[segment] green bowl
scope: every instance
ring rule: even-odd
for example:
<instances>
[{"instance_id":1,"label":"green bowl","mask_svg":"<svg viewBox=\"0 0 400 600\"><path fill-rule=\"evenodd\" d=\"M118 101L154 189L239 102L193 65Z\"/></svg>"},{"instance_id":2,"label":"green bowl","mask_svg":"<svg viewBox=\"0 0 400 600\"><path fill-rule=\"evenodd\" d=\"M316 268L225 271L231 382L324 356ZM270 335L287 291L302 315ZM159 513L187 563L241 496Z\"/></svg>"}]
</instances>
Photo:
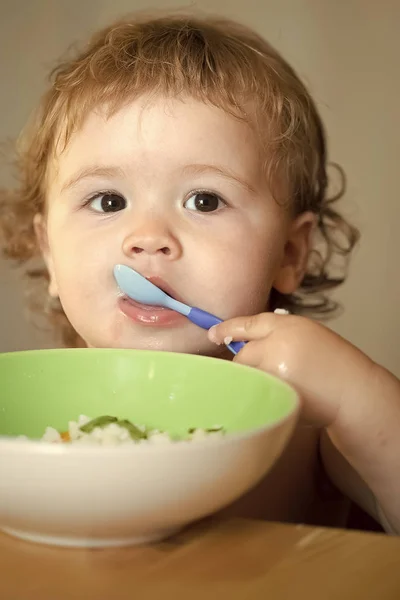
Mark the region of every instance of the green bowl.
<instances>
[{"instance_id":1,"label":"green bowl","mask_svg":"<svg viewBox=\"0 0 400 600\"><path fill-rule=\"evenodd\" d=\"M2 458L0 466L0 528L24 538L48 543L75 546L107 546L146 542L164 537L187 523L211 513L232 502L256 484L269 470L283 450L292 432L298 415L299 403L296 392L285 383L260 371L218 359L172 353L131 350L97 349L73 349L18 352L0 354L0 451ZM65 431L70 420L76 420L81 413L93 417L109 414L166 431L179 439L192 427L206 428L221 424L228 434L217 439L157 445L145 444L113 447L45 443L38 440L48 425ZM30 437L28 441L18 440L19 435Z\"/></svg>"}]
</instances>

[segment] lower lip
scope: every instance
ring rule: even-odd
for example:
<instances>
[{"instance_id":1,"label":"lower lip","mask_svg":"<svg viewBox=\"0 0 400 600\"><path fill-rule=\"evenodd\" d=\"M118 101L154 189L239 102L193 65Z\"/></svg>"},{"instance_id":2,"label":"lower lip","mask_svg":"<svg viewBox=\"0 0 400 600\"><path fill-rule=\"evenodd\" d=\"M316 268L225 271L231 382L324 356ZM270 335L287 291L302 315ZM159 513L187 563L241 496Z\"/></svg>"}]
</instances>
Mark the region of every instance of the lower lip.
<instances>
[{"instance_id":1,"label":"lower lip","mask_svg":"<svg viewBox=\"0 0 400 600\"><path fill-rule=\"evenodd\" d=\"M157 327L173 327L187 320L186 317L174 311L161 307L149 306L138 303L124 297L119 299L118 304L121 311L124 314L131 320L136 323L143 325Z\"/></svg>"}]
</instances>

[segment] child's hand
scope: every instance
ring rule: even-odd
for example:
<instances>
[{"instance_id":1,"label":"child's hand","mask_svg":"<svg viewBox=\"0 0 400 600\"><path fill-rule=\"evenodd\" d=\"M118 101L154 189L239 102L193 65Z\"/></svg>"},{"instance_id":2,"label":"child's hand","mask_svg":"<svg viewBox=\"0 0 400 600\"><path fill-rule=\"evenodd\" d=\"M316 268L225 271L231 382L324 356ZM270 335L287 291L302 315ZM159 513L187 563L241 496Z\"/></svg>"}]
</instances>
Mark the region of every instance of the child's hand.
<instances>
[{"instance_id":1,"label":"child's hand","mask_svg":"<svg viewBox=\"0 0 400 600\"><path fill-rule=\"evenodd\" d=\"M356 378L359 386L367 377L373 365L372 361L346 341L325 327L308 319L297 316L265 313L253 316L236 318L224 322L210 330L208 338L217 343L223 343L226 338L249 341L234 359L236 362L257 368L276 375L292 384L299 392L303 402L303 417L318 425L328 427L334 423L344 397L350 395Z\"/></svg>"},{"instance_id":2,"label":"child's hand","mask_svg":"<svg viewBox=\"0 0 400 600\"><path fill-rule=\"evenodd\" d=\"M325 327L302 317L267 313L249 317L231 319L216 326L209 331L209 339L217 343L223 343L226 338L248 342L235 358L236 362L258 368L285 379L297 389L303 402L302 417L325 429L332 445L332 451L324 455L325 466L333 481L350 497L376 518L386 520L386 527L400 533L400 401L400 381L389 372L375 363L352 345ZM345 458L354 475L346 476L343 461L336 458L337 453Z\"/></svg>"}]
</instances>

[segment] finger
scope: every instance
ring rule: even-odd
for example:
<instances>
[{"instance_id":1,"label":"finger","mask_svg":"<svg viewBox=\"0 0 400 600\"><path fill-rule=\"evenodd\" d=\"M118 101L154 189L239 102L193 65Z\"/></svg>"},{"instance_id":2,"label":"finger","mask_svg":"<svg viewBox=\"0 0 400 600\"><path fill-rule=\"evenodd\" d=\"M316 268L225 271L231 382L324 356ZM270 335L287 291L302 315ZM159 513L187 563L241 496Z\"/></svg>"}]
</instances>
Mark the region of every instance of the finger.
<instances>
[{"instance_id":1,"label":"finger","mask_svg":"<svg viewBox=\"0 0 400 600\"><path fill-rule=\"evenodd\" d=\"M246 344L233 359L233 362L244 365L260 369L263 365L265 352L265 343L260 340L252 341Z\"/></svg>"},{"instance_id":2,"label":"finger","mask_svg":"<svg viewBox=\"0 0 400 600\"><path fill-rule=\"evenodd\" d=\"M267 337L273 331L277 324L277 320L284 317L269 313L264 313L255 315L230 319L212 327L208 332L208 336L211 341L218 344L226 343L227 337L231 341L248 341L255 340Z\"/></svg>"}]
</instances>

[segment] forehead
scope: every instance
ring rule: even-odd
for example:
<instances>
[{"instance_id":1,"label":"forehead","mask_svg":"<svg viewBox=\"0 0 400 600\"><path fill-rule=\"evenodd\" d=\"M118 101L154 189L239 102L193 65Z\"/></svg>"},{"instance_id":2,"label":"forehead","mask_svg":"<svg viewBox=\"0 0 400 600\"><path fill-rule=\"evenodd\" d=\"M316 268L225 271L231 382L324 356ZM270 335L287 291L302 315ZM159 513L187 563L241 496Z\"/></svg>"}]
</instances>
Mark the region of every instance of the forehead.
<instances>
[{"instance_id":1,"label":"forehead","mask_svg":"<svg viewBox=\"0 0 400 600\"><path fill-rule=\"evenodd\" d=\"M165 167L183 166L187 163L204 162L211 164L219 164L225 161L233 169L245 171L256 178L260 166L259 145L255 134L250 125L219 108L191 98L155 98L141 97L127 104L109 116L106 106L100 106L90 112L78 130L72 135L65 148L60 147L56 149L51 179L62 179L78 168L84 167L86 163L104 165L111 161L124 166L128 163L141 169L147 162L160 163Z\"/></svg>"}]
</instances>

